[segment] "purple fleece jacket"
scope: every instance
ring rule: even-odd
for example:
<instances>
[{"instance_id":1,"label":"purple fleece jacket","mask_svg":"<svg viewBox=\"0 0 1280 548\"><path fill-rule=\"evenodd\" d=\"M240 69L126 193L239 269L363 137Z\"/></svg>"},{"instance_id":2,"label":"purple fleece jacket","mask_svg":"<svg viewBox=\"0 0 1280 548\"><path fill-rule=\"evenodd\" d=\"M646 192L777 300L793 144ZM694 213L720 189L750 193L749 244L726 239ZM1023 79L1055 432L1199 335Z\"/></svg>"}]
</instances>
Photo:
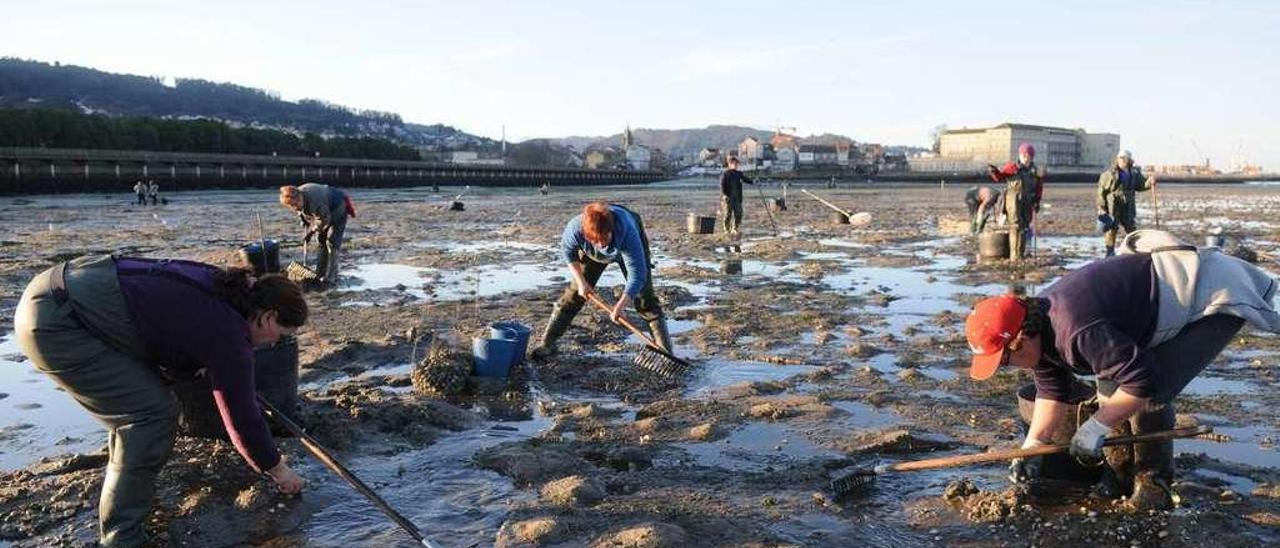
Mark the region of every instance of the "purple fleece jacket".
<instances>
[{"instance_id":1,"label":"purple fleece jacket","mask_svg":"<svg viewBox=\"0 0 1280 548\"><path fill-rule=\"evenodd\" d=\"M123 296L151 359L169 369L191 375L204 368L212 386L214 398L230 440L249 464L260 472L272 469L281 459L256 399L254 372L254 354L247 320L214 292L214 278L217 267L195 262L121 258L117 260L117 271Z\"/></svg>"}]
</instances>

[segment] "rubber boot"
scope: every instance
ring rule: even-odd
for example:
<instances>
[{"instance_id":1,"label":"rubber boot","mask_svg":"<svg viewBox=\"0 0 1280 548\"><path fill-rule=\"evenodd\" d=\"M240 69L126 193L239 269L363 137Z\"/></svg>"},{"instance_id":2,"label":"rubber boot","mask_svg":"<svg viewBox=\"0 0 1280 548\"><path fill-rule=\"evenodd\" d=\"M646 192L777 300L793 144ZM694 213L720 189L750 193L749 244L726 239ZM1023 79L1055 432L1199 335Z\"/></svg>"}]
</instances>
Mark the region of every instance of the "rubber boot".
<instances>
[{"instance_id":1,"label":"rubber boot","mask_svg":"<svg viewBox=\"0 0 1280 548\"><path fill-rule=\"evenodd\" d=\"M651 334L655 343L665 351L670 354L674 354L673 350L673 346L665 317L661 317L650 321L648 323Z\"/></svg>"},{"instance_id":2,"label":"rubber boot","mask_svg":"<svg viewBox=\"0 0 1280 548\"><path fill-rule=\"evenodd\" d=\"M1115 255L1115 251L1114 246L1106 246L1105 251L1104 257L1111 257Z\"/></svg>"},{"instance_id":3,"label":"rubber boot","mask_svg":"<svg viewBox=\"0 0 1280 548\"><path fill-rule=\"evenodd\" d=\"M1161 510L1174 507L1173 493L1170 487L1175 471L1172 439L1155 442L1134 445L1134 461L1135 475L1132 494L1129 499L1129 504L1133 510ZM1135 415L1130 421L1135 435L1148 434L1171 429L1175 426L1176 414L1171 404L1151 402Z\"/></svg>"},{"instance_id":4,"label":"rubber boot","mask_svg":"<svg viewBox=\"0 0 1280 548\"><path fill-rule=\"evenodd\" d=\"M556 354L557 350L557 342L571 325L574 315L567 312L561 305L557 304L554 308L552 315L542 335L540 345L531 351L531 357L536 360L544 360Z\"/></svg>"},{"instance_id":5,"label":"rubber boot","mask_svg":"<svg viewBox=\"0 0 1280 548\"><path fill-rule=\"evenodd\" d=\"M1009 237L1010 261L1021 261L1025 248L1024 244L1023 231L1021 227L1017 225L1012 225L1008 231Z\"/></svg>"},{"instance_id":6,"label":"rubber boot","mask_svg":"<svg viewBox=\"0 0 1280 548\"><path fill-rule=\"evenodd\" d=\"M108 432L109 458L99 502L100 542L104 546L139 546L149 542L143 524L151 512L156 478L167 460L174 441L174 431L176 427L176 409L172 415L160 415L114 428Z\"/></svg>"}]
</instances>

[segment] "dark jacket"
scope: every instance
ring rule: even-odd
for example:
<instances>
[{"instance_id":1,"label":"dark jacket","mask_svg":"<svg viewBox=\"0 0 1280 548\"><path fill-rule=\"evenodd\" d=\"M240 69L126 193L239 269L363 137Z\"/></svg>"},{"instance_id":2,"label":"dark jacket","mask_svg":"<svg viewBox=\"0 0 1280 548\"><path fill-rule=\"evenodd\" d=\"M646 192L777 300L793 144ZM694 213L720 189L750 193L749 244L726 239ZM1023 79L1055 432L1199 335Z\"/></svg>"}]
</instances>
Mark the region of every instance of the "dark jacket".
<instances>
[{"instance_id":1,"label":"dark jacket","mask_svg":"<svg viewBox=\"0 0 1280 548\"><path fill-rule=\"evenodd\" d=\"M1135 212L1135 193L1139 191L1146 191L1150 189L1149 179L1135 166L1130 169L1127 180L1123 177L1120 168L1113 166L1099 175L1096 203L1099 210L1107 213L1119 221L1132 223Z\"/></svg>"},{"instance_id":2,"label":"dark jacket","mask_svg":"<svg viewBox=\"0 0 1280 548\"><path fill-rule=\"evenodd\" d=\"M746 177L741 171L734 169L726 169L722 174L719 181L720 191L722 195L732 201L741 201L743 194L742 183L754 184L753 180Z\"/></svg>"},{"instance_id":3,"label":"dark jacket","mask_svg":"<svg viewBox=\"0 0 1280 548\"><path fill-rule=\"evenodd\" d=\"M1147 346L1156 329L1159 301L1155 272L1150 254L1133 254L1099 260L1066 275L1042 293L1040 302L1047 307L1048 327L1042 334L1042 360L1033 370L1038 397L1065 402L1071 392L1072 374L1094 375L1117 382L1127 393L1140 397L1152 397L1155 386L1152 378L1160 374Z\"/></svg>"},{"instance_id":4,"label":"dark jacket","mask_svg":"<svg viewBox=\"0 0 1280 548\"><path fill-rule=\"evenodd\" d=\"M256 399L254 372L254 349L250 340L247 320L214 292L214 276L218 271L217 267L195 262L121 258L117 262L117 273L121 291L151 361L181 377L193 377L202 371L208 376L216 404L230 440L249 464L262 472L274 467L281 459Z\"/></svg>"}]
</instances>

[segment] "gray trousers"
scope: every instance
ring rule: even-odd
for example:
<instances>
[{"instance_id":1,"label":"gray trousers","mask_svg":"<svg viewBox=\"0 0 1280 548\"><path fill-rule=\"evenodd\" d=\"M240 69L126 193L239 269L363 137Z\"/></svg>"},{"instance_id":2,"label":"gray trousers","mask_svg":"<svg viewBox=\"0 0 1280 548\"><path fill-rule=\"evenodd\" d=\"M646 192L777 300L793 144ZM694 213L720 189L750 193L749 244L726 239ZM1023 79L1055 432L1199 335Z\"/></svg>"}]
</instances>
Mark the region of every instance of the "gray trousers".
<instances>
[{"instance_id":1,"label":"gray trousers","mask_svg":"<svg viewBox=\"0 0 1280 548\"><path fill-rule=\"evenodd\" d=\"M17 307L14 321L17 342L36 368L49 376L108 429L109 458L99 502L100 543L105 546L137 546L146 541L143 523L151 509L155 478L167 460L174 442L177 406L171 391L152 367L139 358L142 347L119 289L114 263L108 256L73 260L66 268L66 283L72 299L61 302L53 296L53 268L36 276L26 289Z\"/></svg>"},{"instance_id":2,"label":"gray trousers","mask_svg":"<svg viewBox=\"0 0 1280 548\"><path fill-rule=\"evenodd\" d=\"M1155 379L1155 392L1147 405L1128 420L1114 426L1110 435L1134 435L1151 433L1174 428L1176 415L1172 400L1222 352L1244 325L1244 319L1226 315L1212 315L1188 325L1173 338L1152 349L1154 361L1160 373ZM1103 451L1116 478L1125 489L1129 489L1134 475L1147 472L1167 481L1172 481L1174 472L1173 461L1173 441L1165 441L1109 448ZM1098 380L1098 400L1103 406L1118 387L1113 381Z\"/></svg>"},{"instance_id":3,"label":"gray trousers","mask_svg":"<svg viewBox=\"0 0 1280 548\"><path fill-rule=\"evenodd\" d=\"M340 215L334 217L336 221L331 224L321 227L318 233L318 250L316 274L323 281L330 284L336 283L338 274L339 254L344 239L345 227L347 220L345 208Z\"/></svg>"},{"instance_id":4,"label":"gray trousers","mask_svg":"<svg viewBox=\"0 0 1280 548\"><path fill-rule=\"evenodd\" d=\"M722 209L724 214L723 221L723 228L726 233L733 232L738 232L743 214L743 204L740 195L736 200L724 195L722 198Z\"/></svg>"}]
</instances>

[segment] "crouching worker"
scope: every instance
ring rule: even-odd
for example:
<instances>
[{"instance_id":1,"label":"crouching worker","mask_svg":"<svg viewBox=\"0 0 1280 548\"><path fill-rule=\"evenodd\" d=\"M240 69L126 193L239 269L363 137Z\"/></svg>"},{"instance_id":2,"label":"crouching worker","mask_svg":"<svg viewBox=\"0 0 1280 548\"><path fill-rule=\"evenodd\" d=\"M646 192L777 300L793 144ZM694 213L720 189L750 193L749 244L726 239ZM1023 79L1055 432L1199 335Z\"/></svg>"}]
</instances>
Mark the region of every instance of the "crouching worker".
<instances>
[{"instance_id":1,"label":"crouching worker","mask_svg":"<svg viewBox=\"0 0 1280 548\"><path fill-rule=\"evenodd\" d=\"M568 329L607 266L612 263L619 263L627 282L624 293L612 309L611 318L615 323L627 305L633 302L636 310L647 323L654 340L664 350L671 352L672 346L662 308L654 292L649 244L640 216L623 206L594 201L583 208L583 212L568 223L562 235L561 250L573 280L557 303L542 336L542 342L533 352L533 358L543 359L555 354L557 341Z\"/></svg>"},{"instance_id":2,"label":"crouching worker","mask_svg":"<svg viewBox=\"0 0 1280 548\"><path fill-rule=\"evenodd\" d=\"M1007 295L981 300L966 320L966 337L974 353L971 376L979 381L991 377L1002 363L1030 370L1036 385L1034 413L1023 447L1045 445L1068 409L1067 400L1074 375L1096 375L1099 409L1080 426L1071 441L1071 454L1082 457L1102 457L1102 441L1113 430L1136 435L1168 430L1176 425L1172 400L1223 350L1246 322L1261 330L1280 333L1280 317L1270 303L1277 285L1264 271L1214 248L1197 250L1160 231L1137 231L1125 240L1120 256L1094 262L1065 276L1036 298ZM1107 467L1096 492L1110 497L1131 496L1130 506L1137 510L1171 506L1170 486L1174 473L1172 441L1134 445L1131 465ZM1011 478L1018 483L1038 476L1039 459L1033 458L1013 462Z\"/></svg>"},{"instance_id":3,"label":"crouching worker","mask_svg":"<svg viewBox=\"0 0 1280 548\"><path fill-rule=\"evenodd\" d=\"M307 230L304 240L309 242L313 236L319 235L316 274L321 282L327 285L333 285L338 279L339 252L342 245L348 217L356 217L356 212L350 196L344 191L324 184L307 183L299 186L286 186L280 187L279 203L299 214L300 222Z\"/></svg>"},{"instance_id":4,"label":"crouching worker","mask_svg":"<svg viewBox=\"0 0 1280 548\"><path fill-rule=\"evenodd\" d=\"M14 322L17 342L36 368L48 375L107 428L109 458L99 502L100 542L106 546L137 546L147 541L143 522L150 513L156 477L170 455L175 436L177 405L166 378L194 376L201 369L208 375L228 437L253 470L269 475L283 493L298 493L305 483L280 457L255 397L253 347L273 344L305 323L309 310L298 286L277 274L254 280L245 269L225 270L201 263L92 255L61 264L36 276L27 287L17 307Z\"/></svg>"},{"instance_id":5,"label":"crouching worker","mask_svg":"<svg viewBox=\"0 0 1280 548\"><path fill-rule=\"evenodd\" d=\"M990 186L983 185L969 188L965 195L965 201L970 219L970 234L977 234L983 231L988 220L995 215L1002 214L1003 210L997 212L997 206L1000 202L1001 195L1000 191Z\"/></svg>"}]
</instances>

